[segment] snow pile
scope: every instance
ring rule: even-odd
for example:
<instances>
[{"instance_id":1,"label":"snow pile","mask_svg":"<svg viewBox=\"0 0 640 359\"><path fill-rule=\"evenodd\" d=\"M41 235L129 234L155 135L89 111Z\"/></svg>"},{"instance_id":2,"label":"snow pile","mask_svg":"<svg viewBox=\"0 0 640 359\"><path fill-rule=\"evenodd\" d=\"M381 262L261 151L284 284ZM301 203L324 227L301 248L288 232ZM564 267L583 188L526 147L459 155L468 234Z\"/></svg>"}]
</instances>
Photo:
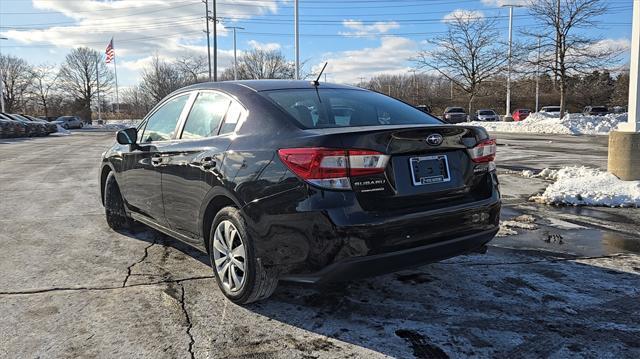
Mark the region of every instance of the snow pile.
<instances>
[{"instance_id":1,"label":"snow pile","mask_svg":"<svg viewBox=\"0 0 640 359\"><path fill-rule=\"evenodd\" d=\"M96 129L104 129L109 130L116 131L128 128L135 127L139 124L141 120L135 120L130 119L126 120L107 120L102 123L104 124L99 124L95 123L90 125L86 125L85 128Z\"/></svg>"},{"instance_id":2,"label":"snow pile","mask_svg":"<svg viewBox=\"0 0 640 359\"><path fill-rule=\"evenodd\" d=\"M599 206L616 207L640 207L640 181L623 181L608 172L584 167L565 167L557 170L545 169L533 177L556 181L547 187L544 193L531 197L534 202L549 204L557 204Z\"/></svg>"},{"instance_id":3,"label":"snow pile","mask_svg":"<svg viewBox=\"0 0 640 359\"><path fill-rule=\"evenodd\" d=\"M71 133L72 132L64 128L58 124L56 124L57 130L55 133L57 134L64 135L70 135Z\"/></svg>"},{"instance_id":4,"label":"snow pile","mask_svg":"<svg viewBox=\"0 0 640 359\"><path fill-rule=\"evenodd\" d=\"M505 237L511 235L516 235L519 233L514 229L534 230L538 228L536 220L533 216L529 215L522 215L511 219L500 222L499 232L497 234L498 237Z\"/></svg>"},{"instance_id":5,"label":"snow pile","mask_svg":"<svg viewBox=\"0 0 640 359\"><path fill-rule=\"evenodd\" d=\"M617 114L608 114L604 116L593 116L578 114L567 114L561 119L551 114L541 113L532 113L526 120L517 122L490 122L476 121L465 123L459 125L470 125L483 127L489 131L496 132L531 133L549 134L586 135L605 135L617 128L618 124L627 121L627 113Z\"/></svg>"}]
</instances>

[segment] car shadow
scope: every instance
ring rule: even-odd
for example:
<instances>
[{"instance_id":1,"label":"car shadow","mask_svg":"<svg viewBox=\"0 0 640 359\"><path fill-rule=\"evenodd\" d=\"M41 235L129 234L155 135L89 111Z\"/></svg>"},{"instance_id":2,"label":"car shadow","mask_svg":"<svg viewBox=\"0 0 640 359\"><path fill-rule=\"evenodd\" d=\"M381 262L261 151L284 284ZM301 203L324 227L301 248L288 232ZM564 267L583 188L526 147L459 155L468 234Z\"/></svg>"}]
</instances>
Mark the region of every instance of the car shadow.
<instances>
[{"instance_id":1,"label":"car shadow","mask_svg":"<svg viewBox=\"0 0 640 359\"><path fill-rule=\"evenodd\" d=\"M593 353L597 356L615 353L622 357L628 348L637 348L640 313L640 294L634 289L640 279L640 268L636 268L637 274L617 271L574 261L565 256L551 258L544 254L492 248L491 254L465 256L407 271L354 282L338 283L331 287L309 288L284 282L269 300L251 305L249 309L274 320L393 357L444 358L451 356L501 356L510 357L547 356L562 352L579 356ZM626 318L631 303L635 314ZM622 345L617 347L611 341Z\"/></svg>"},{"instance_id":2,"label":"car shadow","mask_svg":"<svg viewBox=\"0 0 640 359\"><path fill-rule=\"evenodd\" d=\"M340 350L339 343L346 343L367 350L393 357L442 358L465 356L536 357L563 353L569 356L625 356L630 348L640 353L637 334L640 330L640 293L636 290L640 279L640 263L636 257L629 272L607 269L606 259L601 263L581 262L574 256L566 254L490 247L489 253L463 256L405 271L357 281L338 283L323 287L281 282L273 295L266 300L245 306L247 310L283 324L321 335L327 339L306 340L287 337L298 347L311 352L332 354ZM138 225L131 230L122 233L138 240L169 246L210 267L209 259L206 253L142 225ZM626 260L623 256L616 260Z\"/></svg>"},{"instance_id":3,"label":"car shadow","mask_svg":"<svg viewBox=\"0 0 640 359\"><path fill-rule=\"evenodd\" d=\"M170 247L184 254L185 255L197 260L203 264L210 267L211 264L207 253L203 251L164 234L148 226L135 222L131 228L118 231L121 234L145 242L158 244Z\"/></svg>"}]
</instances>

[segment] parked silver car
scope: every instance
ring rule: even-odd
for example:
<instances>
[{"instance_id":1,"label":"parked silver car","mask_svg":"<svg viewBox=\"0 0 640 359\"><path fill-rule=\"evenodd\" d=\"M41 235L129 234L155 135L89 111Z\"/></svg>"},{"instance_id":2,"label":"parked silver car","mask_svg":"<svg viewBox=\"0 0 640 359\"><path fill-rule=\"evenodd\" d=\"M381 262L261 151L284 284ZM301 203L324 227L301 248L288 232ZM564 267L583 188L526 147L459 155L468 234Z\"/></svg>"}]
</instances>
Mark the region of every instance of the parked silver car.
<instances>
[{"instance_id":1,"label":"parked silver car","mask_svg":"<svg viewBox=\"0 0 640 359\"><path fill-rule=\"evenodd\" d=\"M54 123L58 125L59 125L65 129L79 128L83 128L84 125L82 121L79 117L75 116L62 116L52 122Z\"/></svg>"},{"instance_id":2,"label":"parked silver car","mask_svg":"<svg viewBox=\"0 0 640 359\"><path fill-rule=\"evenodd\" d=\"M475 119L475 120L480 121L500 121L500 115L497 114L494 110L490 109L481 109L477 111L476 110Z\"/></svg>"}]
</instances>

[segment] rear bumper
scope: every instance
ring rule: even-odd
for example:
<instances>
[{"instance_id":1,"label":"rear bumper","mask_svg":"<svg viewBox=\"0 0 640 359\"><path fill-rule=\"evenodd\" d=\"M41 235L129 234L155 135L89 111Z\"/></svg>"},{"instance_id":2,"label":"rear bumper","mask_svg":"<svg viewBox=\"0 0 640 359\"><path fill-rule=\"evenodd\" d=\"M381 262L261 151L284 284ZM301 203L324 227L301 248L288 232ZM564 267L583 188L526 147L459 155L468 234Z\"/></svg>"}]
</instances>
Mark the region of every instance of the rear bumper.
<instances>
[{"instance_id":1,"label":"rear bumper","mask_svg":"<svg viewBox=\"0 0 640 359\"><path fill-rule=\"evenodd\" d=\"M349 258L332 264L317 272L303 275L292 275L284 276L282 280L304 283L317 284L358 279L389 273L442 260L466 253L482 247L494 237L498 230L498 228L445 241L389 253Z\"/></svg>"}]
</instances>

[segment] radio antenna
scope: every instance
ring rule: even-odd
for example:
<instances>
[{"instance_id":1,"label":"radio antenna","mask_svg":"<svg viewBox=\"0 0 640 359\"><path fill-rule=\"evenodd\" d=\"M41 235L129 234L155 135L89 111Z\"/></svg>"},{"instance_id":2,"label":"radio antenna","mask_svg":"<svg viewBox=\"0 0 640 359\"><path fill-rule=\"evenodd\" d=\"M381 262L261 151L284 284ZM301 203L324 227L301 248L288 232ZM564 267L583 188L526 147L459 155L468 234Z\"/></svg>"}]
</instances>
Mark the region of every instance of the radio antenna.
<instances>
[{"instance_id":1,"label":"radio antenna","mask_svg":"<svg viewBox=\"0 0 640 359\"><path fill-rule=\"evenodd\" d=\"M312 85L316 86L316 87L320 85L320 83L319 81L328 63L329 62L325 62L325 63L322 69L318 75L315 81L312 81Z\"/></svg>"}]
</instances>

